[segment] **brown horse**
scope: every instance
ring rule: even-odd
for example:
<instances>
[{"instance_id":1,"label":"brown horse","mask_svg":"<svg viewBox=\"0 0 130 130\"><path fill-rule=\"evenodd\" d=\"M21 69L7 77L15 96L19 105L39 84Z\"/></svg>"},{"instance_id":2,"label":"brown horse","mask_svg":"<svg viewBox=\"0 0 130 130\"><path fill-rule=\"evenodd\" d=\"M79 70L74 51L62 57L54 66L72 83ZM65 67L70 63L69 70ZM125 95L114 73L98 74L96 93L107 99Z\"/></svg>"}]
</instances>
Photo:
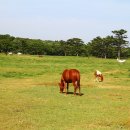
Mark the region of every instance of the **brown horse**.
<instances>
[{"instance_id":1,"label":"brown horse","mask_svg":"<svg viewBox=\"0 0 130 130\"><path fill-rule=\"evenodd\" d=\"M77 87L79 90L79 95L81 95L80 90L80 72L78 70L74 69L70 69L70 70L67 69L63 71L61 78L61 82L59 83L60 91L62 94L65 89L65 93L67 94L68 93L69 83L73 83L74 89L74 96L76 93ZM66 89L66 87L67 88L67 92ZM66 86L67 83L67 87Z\"/></svg>"}]
</instances>

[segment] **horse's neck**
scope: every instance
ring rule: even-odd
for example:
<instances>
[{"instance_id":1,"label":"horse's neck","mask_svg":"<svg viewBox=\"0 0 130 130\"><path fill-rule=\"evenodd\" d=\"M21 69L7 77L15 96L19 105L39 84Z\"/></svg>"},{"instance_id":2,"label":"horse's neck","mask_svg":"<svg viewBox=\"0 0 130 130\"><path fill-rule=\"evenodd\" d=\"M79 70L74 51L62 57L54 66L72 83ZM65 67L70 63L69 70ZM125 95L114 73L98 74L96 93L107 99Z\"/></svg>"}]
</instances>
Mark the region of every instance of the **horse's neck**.
<instances>
[{"instance_id":1,"label":"horse's neck","mask_svg":"<svg viewBox=\"0 0 130 130\"><path fill-rule=\"evenodd\" d=\"M64 84L64 79L62 75L61 80L61 84Z\"/></svg>"}]
</instances>

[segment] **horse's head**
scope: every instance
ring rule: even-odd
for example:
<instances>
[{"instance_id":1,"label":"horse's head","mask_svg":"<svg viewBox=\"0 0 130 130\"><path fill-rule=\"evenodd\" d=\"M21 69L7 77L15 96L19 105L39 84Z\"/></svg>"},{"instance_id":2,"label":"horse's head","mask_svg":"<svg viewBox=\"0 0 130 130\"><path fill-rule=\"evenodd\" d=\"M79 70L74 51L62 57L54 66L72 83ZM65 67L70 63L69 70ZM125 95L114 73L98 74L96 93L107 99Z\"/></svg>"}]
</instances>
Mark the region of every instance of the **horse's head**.
<instances>
[{"instance_id":1,"label":"horse's head","mask_svg":"<svg viewBox=\"0 0 130 130\"><path fill-rule=\"evenodd\" d=\"M64 84L63 83L59 83L60 93L63 93L64 89Z\"/></svg>"}]
</instances>

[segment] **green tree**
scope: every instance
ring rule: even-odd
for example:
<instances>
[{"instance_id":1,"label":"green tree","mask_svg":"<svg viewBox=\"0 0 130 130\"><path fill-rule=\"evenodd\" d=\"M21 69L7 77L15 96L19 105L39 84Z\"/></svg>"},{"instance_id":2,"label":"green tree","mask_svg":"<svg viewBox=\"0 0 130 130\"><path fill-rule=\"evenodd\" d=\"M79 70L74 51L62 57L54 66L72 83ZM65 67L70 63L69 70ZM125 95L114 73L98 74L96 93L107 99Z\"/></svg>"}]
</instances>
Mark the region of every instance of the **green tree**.
<instances>
[{"instance_id":1,"label":"green tree","mask_svg":"<svg viewBox=\"0 0 130 130\"><path fill-rule=\"evenodd\" d=\"M113 58L114 54L114 47L112 45L114 41L114 40L113 36L108 36L102 39L103 41L102 40L103 44L103 49L102 50L103 52L104 58L108 58L106 57L111 58Z\"/></svg>"},{"instance_id":2,"label":"green tree","mask_svg":"<svg viewBox=\"0 0 130 130\"><path fill-rule=\"evenodd\" d=\"M0 51L5 53L6 54L11 51L13 51L13 47L12 43L14 42L12 42L15 38L7 34L5 35L0 35Z\"/></svg>"},{"instance_id":3,"label":"green tree","mask_svg":"<svg viewBox=\"0 0 130 130\"><path fill-rule=\"evenodd\" d=\"M121 52L122 48L126 47L126 46L128 43L129 42L125 40L127 37L126 32L127 34L127 31L123 29L119 29L121 30L115 30L111 32L116 35L113 37L115 37L115 41L113 45L117 47L118 57L119 59L121 56Z\"/></svg>"},{"instance_id":4,"label":"green tree","mask_svg":"<svg viewBox=\"0 0 130 130\"><path fill-rule=\"evenodd\" d=\"M89 46L91 55L99 57L105 57L103 56L104 54L104 49L103 51L104 47L103 39L102 38L98 36L99 37L94 38L91 42L88 43L90 47Z\"/></svg>"},{"instance_id":5,"label":"green tree","mask_svg":"<svg viewBox=\"0 0 130 130\"><path fill-rule=\"evenodd\" d=\"M61 48L61 56L63 51L63 55L66 56L67 56L67 54L68 46L66 41L61 40L59 41Z\"/></svg>"},{"instance_id":6,"label":"green tree","mask_svg":"<svg viewBox=\"0 0 130 130\"><path fill-rule=\"evenodd\" d=\"M15 38L13 42L13 51L16 53L20 52L24 54L25 54L29 53L27 52L28 46L27 39L21 38Z\"/></svg>"},{"instance_id":7,"label":"green tree","mask_svg":"<svg viewBox=\"0 0 130 130\"><path fill-rule=\"evenodd\" d=\"M70 52L71 54L69 55L77 55L78 56L82 51L81 52L81 47L82 47L84 43L81 39L77 38L71 38L73 39L68 39L67 42L68 48L69 46Z\"/></svg>"}]
</instances>

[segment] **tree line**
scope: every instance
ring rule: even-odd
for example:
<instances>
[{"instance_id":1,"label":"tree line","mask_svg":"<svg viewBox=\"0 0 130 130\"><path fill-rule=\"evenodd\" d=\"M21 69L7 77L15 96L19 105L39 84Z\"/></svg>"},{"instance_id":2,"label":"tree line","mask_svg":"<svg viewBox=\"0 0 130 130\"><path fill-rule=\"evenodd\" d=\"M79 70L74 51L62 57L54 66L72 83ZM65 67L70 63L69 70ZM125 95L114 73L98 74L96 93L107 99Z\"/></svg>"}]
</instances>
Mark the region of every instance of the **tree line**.
<instances>
[{"instance_id":1,"label":"tree line","mask_svg":"<svg viewBox=\"0 0 130 130\"><path fill-rule=\"evenodd\" d=\"M104 37L103 38L99 36L91 40L90 42L86 43L81 39L79 38L73 38L69 39L66 41L63 40L57 41L46 40L36 39L22 38L10 36L9 34L4 35L0 35L0 53L3 53L8 54L8 52L11 52L16 53L21 52L22 54L39 55L48 55L67 56L93 56L103 58L111 58L130 57L130 50L129 43L126 39L128 38L126 34L127 32L126 30L122 29L118 30L116 30L112 31L113 35Z\"/></svg>"}]
</instances>

